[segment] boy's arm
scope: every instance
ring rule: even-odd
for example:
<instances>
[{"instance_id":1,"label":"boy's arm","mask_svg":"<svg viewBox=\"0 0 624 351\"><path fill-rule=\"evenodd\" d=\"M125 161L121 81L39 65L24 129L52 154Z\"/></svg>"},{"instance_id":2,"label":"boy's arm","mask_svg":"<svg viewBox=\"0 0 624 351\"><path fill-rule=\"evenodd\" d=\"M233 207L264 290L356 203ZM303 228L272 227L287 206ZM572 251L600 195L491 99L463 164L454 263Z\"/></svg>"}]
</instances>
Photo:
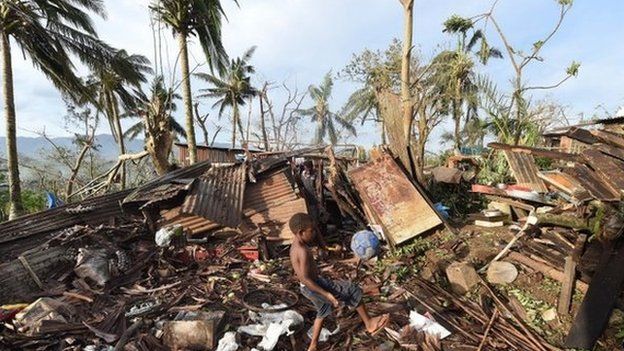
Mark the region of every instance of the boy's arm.
<instances>
[{"instance_id":1,"label":"boy's arm","mask_svg":"<svg viewBox=\"0 0 624 351\"><path fill-rule=\"evenodd\" d=\"M308 270L309 265L307 261L308 259L308 255L297 252L296 256L297 256L294 263L295 267L295 271L299 279L302 283L312 291L317 293L325 298L335 307L336 307L340 304L335 297L330 293L321 287L312 279L311 280L309 269Z\"/></svg>"}]
</instances>

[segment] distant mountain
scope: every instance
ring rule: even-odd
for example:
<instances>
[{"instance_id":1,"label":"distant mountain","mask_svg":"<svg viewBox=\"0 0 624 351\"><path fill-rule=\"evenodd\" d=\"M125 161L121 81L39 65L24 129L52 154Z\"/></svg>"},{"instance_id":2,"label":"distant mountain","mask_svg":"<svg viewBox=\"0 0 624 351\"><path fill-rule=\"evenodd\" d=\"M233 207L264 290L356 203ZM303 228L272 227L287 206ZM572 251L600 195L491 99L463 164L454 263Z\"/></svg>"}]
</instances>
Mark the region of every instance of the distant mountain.
<instances>
[{"instance_id":1,"label":"distant mountain","mask_svg":"<svg viewBox=\"0 0 624 351\"><path fill-rule=\"evenodd\" d=\"M43 137L17 137L18 154L37 159L39 159L47 151L53 150L53 146ZM118 147L112 135L106 134L96 135L96 142L99 147L99 151L102 158L113 160L117 159L118 155ZM128 153L134 153L143 150L144 142L142 139L133 140L126 140L126 148ZM50 139L60 147L65 147L70 148L74 147L72 137L58 137ZM0 137L0 153L6 158L6 137Z\"/></svg>"}]
</instances>

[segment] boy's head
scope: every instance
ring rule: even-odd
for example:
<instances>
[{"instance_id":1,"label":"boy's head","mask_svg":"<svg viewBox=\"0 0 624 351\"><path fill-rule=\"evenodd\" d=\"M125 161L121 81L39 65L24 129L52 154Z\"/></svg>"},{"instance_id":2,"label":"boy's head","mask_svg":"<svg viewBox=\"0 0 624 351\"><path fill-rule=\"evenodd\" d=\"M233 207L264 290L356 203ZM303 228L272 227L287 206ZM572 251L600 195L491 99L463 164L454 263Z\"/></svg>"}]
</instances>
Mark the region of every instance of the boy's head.
<instances>
[{"instance_id":1,"label":"boy's head","mask_svg":"<svg viewBox=\"0 0 624 351\"><path fill-rule=\"evenodd\" d=\"M298 213L293 215L289 221L289 227L293 234L298 237L302 239L305 243L309 243L313 241L314 237L313 223L312 218L308 214L302 213Z\"/></svg>"}]
</instances>

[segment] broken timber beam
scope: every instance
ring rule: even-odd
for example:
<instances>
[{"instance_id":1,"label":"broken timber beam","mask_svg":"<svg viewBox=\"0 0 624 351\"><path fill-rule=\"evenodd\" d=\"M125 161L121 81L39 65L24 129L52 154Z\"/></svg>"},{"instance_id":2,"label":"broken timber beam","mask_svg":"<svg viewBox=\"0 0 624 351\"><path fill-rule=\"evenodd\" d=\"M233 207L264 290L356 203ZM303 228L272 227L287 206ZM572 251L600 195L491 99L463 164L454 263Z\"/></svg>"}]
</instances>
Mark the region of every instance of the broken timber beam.
<instances>
[{"instance_id":1,"label":"broken timber beam","mask_svg":"<svg viewBox=\"0 0 624 351\"><path fill-rule=\"evenodd\" d=\"M544 157L559 160L571 162L579 162L580 158L578 155L556 151L546 149L536 148L524 146L518 146L510 145L499 143L489 143L488 147L499 150L505 150L513 152L530 154L534 156Z\"/></svg>"},{"instance_id":2,"label":"broken timber beam","mask_svg":"<svg viewBox=\"0 0 624 351\"><path fill-rule=\"evenodd\" d=\"M614 133L609 132L602 130L594 130L593 129L592 134L605 143L615 146L619 148L624 148L624 138Z\"/></svg>"},{"instance_id":3,"label":"broken timber beam","mask_svg":"<svg viewBox=\"0 0 624 351\"><path fill-rule=\"evenodd\" d=\"M561 292L559 297L557 310L558 314L563 315L568 314L570 310L571 300L573 295L577 264L580 260L585 244L587 238L587 234L579 234L573 249L572 254L565 259L564 280L562 284Z\"/></svg>"},{"instance_id":4,"label":"broken timber beam","mask_svg":"<svg viewBox=\"0 0 624 351\"><path fill-rule=\"evenodd\" d=\"M612 157L608 156L597 150L587 149L582 152L582 155L586 162L588 164L593 168L600 177L603 182L608 184L621 194L624 190L624 162Z\"/></svg>"},{"instance_id":5,"label":"broken timber beam","mask_svg":"<svg viewBox=\"0 0 624 351\"><path fill-rule=\"evenodd\" d=\"M612 242L607 243L602 255L601 260L592 279L591 283L573 323L565 342L565 346L570 348L585 349L592 349L607 325L612 312L617 303L617 299L621 292L624 281L624 270L621 268L624 264L624 242L621 241L615 244Z\"/></svg>"},{"instance_id":6,"label":"broken timber beam","mask_svg":"<svg viewBox=\"0 0 624 351\"><path fill-rule=\"evenodd\" d=\"M546 276L550 278L559 282L563 282L565 279L564 273L548 265L534 260L526 256L516 252L510 252L508 256L510 260L511 260L524 265L534 270L542 273ZM587 292L588 288L589 288L587 284L579 280L576 284L576 288L583 293Z\"/></svg>"}]
</instances>

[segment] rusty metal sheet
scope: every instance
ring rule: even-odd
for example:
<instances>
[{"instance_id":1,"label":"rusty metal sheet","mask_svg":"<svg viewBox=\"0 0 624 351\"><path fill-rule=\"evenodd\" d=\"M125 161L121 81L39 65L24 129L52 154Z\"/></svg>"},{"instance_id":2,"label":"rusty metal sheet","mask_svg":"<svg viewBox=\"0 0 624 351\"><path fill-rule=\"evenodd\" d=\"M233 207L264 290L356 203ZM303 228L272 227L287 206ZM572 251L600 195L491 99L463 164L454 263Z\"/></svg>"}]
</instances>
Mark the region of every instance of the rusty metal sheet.
<instances>
[{"instance_id":1,"label":"rusty metal sheet","mask_svg":"<svg viewBox=\"0 0 624 351\"><path fill-rule=\"evenodd\" d=\"M241 223L243 202L243 195L245 191L246 181L246 173L247 167L245 163L239 164L213 164L211 168L195 181L184 202L181 209L181 213L199 216L228 227L235 228Z\"/></svg>"},{"instance_id":2,"label":"rusty metal sheet","mask_svg":"<svg viewBox=\"0 0 624 351\"><path fill-rule=\"evenodd\" d=\"M621 197L619 193L608 184L604 183L595 172L585 165L581 164L577 164L573 167L563 169L564 173L568 174L573 177L596 199L602 201L619 201Z\"/></svg>"},{"instance_id":3,"label":"rusty metal sheet","mask_svg":"<svg viewBox=\"0 0 624 351\"><path fill-rule=\"evenodd\" d=\"M278 237L285 241L290 241L293 236L287 224L292 215L299 213L307 213L307 207L304 199L298 195L297 191L290 182L284 170L282 170L271 174L267 174L258 179L256 183L249 184L245 193L244 208L243 213L244 213L246 225L252 228L257 228L261 229L269 236Z\"/></svg>"},{"instance_id":4,"label":"rusty metal sheet","mask_svg":"<svg viewBox=\"0 0 624 351\"><path fill-rule=\"evenodd\" d=\"M222 225L207 219L203 217L194 215L181 213L181 206L166 210L161 211L161 217L158 223L158 227L160 228L175 224L180 224L190 236L195 236L209 232L222 227Z\"/></svg>"},{"instance_id":5,"label":"rusty metal sheet","mask_svg":"<svg viewBox=\"0 0 624 351\"><path fill-rule=\"evenodd\" d=\"M414 186L399 167L391 156L385 154L376 161L352 170L348 173L351 180L364 202L375 217L375 221L381 225L392 244L400 244L442 224L442 220L424 197Z\"/></svg>"},{"instance_id":6,"label":"rusty metal sheet","mask_svg":"<svg viewBox=\"0 0 624 351\"><path fill-rule=\"evenodd\" d=\"M582 155L587 163L592 167L604 182L610 185L610 187L614 189L620 193L624 192L624 162L606 155L597 150L592 149L588 149L583 151Z\"/></svg>"},{"instance_id":7,"label":"rusty metal sheet","mask_svg":"<svg viewBox=\"0 0 624 351\"><path fill-rule=\"evenodd\" d=\"M536 165L534 157L531 155L523 153L516 153L505 149L504 154L507 160L513 175L516 179L518 185L525 187L540 193L544 193L548 192L548 188L542 179L538 177L539 170Z\"/></svg>"}]
</instances>

